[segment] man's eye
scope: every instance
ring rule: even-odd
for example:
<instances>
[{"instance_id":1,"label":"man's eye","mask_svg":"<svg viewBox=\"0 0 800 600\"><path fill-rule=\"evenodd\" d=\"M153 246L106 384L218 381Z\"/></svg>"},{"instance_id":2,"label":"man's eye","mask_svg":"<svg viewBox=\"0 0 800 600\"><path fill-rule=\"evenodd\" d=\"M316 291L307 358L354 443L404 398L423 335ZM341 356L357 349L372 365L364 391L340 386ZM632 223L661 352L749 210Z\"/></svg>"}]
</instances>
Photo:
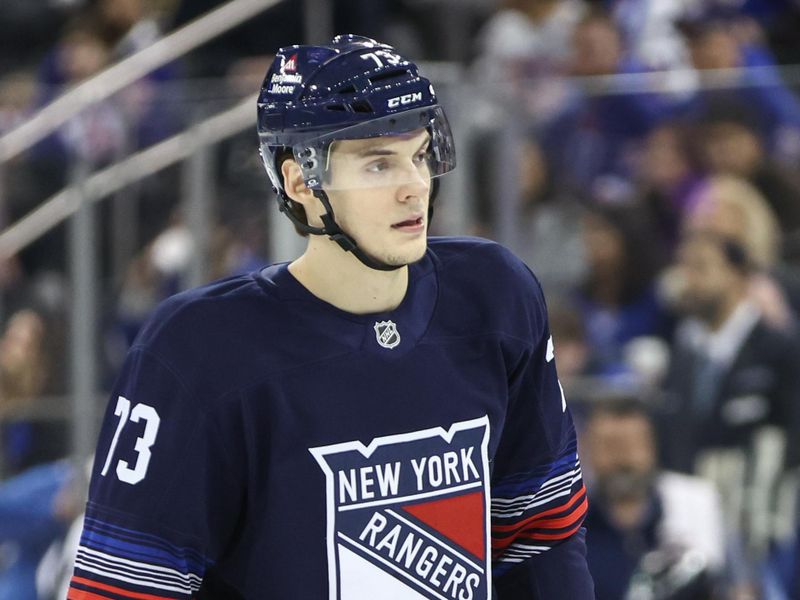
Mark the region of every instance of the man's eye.
<instances>
[{"instance_id":1,"label":"man's eye","mask_svg":"<svg viewBox=\"0 0 800 600\"><path fill-rule=\"evenodd\" d=\"M424 163L428 161L430 157L430 152L426 151L422 151L415 156L414 160L418 163Z\"/></svg>"},{"instance_id":2,"label":"man's eye","mask_svg":"<svg viewBox=\"0 0 800 600\"><path fill-rule=\"evenodd\" d=\"M367 165L367 171L375 173L386 171L390 166L388 161L384 160L379 160L381 161L376 161L371 163Z\"/></svg>"}]
</instances>

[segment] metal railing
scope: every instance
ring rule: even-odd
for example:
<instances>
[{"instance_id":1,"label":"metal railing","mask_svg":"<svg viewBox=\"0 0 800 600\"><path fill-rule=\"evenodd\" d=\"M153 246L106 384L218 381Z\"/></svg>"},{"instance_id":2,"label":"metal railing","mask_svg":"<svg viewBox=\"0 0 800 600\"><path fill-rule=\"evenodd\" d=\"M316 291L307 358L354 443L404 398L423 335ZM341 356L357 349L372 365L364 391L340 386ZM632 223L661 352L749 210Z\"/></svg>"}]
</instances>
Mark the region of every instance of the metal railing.
<instances>
[{"instance_id":1,"label":"metal railing","mask_svg":"<svg viewBox=\"0 0 800 600\"><path fill-rule=\"evenodd\" d=\"M43 202L40 206L5 230L0 236L0 256L10 256L18 252L75 213L83 203L92 202L105 198L135 182L177 162L187 159L198 150L236 134L253 125L256 98L252 96L234 106L182 132L86 177L85 181L74 183Z\"/></svg>"},{"instance_id":2,"label":"metal railing","mask_svg":"<svg viewBox=\"0 0 800 600\"><path fill-rule=\"evenodd\" d=\"M6 134L0 137L0 164L5 163L31 147L56 130L70 119L91 105L104 100L150 73L187 54L191 51L279 3L282 0L232 0L159 40L150 46L124 59L78 85L65 93L43 108L29 120Z\"/></svg>"}]
</instances>

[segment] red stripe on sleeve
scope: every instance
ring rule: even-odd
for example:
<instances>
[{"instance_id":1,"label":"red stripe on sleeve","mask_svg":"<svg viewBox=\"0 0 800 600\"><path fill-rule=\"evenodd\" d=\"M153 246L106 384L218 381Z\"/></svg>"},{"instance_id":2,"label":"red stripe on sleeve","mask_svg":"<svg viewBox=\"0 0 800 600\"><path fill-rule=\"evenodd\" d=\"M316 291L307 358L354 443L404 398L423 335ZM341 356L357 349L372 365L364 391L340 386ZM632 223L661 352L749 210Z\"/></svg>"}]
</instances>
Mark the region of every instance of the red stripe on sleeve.
<instances>
[{"instance_id":1,"label":"red stripe on sleeve","mask_svg":"<svg viewBox=\"0 0 800 600\"><path fill-rule=\"evenodd\" d=\"M492 525L492 532L509 532L522 529L532 522L557 513L562 512L570 508L577 502L582 499L586 501L585 496L586 492L584 484L581 488L572 496L568 502L563 505L549 509L540 513L535 514L522 521L509 525Z\"/></svg>"},{"instance_id":2,"label":"red stripe on sleeve","mask_svg":"<svg viewBox=\"0 0 800 600\"><path fill-rule=\"evenodd\" d=\"M528 539L546 541L555 541L565 539L571 536L580 528L588 508L588 500L584 497L580 505L570 514L560 519L545 520L541 522L535 519L529 520L527 527L507 537L492 540L493 555L502 554L503 550L520 539ZM551 534L543 533L535 533L532 531L544 528L560 528L569 527L575 525L565 532Z\"/></svg>"},{"instance_id":3,"label":"red stripe on sleeve","mask_svg":"<svg viewBox=\"0 0 800 600\"><path fill-rule=\"evenodd\" d=\"M523 535L518 537L517 539L521 538L525 538L537 540L551 540L553 541L566 539L575 533L580 529L582 522L565 532L557 534L536 534L532 533Z\"/></svg>"},{"instance_id":4,"label":"red stripe on sleeve","mask_svg":"<svg viewBox=\"0 0 800 600\"><path fill-rule=\"evenodd\" d=\"M585 514L588 508L588 501L584 496L584 499L574 512L561 518L549 519L536 519L531 522L531 526L526 529L534 528L543 529L562 529L571 525Z\"/></svg>"},{"instance_id":5,"label":"red stripe on sleeve","mask_svg":"<svg viewBox=\"0 0 800 600\"><path fill-rule=\"evenodd\" d=\"M71 582L88 586L100 590L106 591L125 596L125 597L138 600L174 600L174 598L134 592L106 584L101 583L77 576L73 576ZM67 600L94 600L97 598L107 599L108 597L76 589L71 589ZM73 594L89 594L87 595L76 595L73 599Z\"/></svg>"},{"instance_id":6,"label":"red stripe on sleeve","mask_svg":"<svg viewBox=\"0 0 800 600\"><path fill-rule=\"evenodd\" d=\"M559 518L553 519L545 519L535 518L529 519L513 528L514 534L506 537L514 537L526 531L541 529L561 529L569 527L578 520L583 518L587 511L588 507L588 500L585 496L582 502L569 514Z\"/></svg>"}]
</instances>

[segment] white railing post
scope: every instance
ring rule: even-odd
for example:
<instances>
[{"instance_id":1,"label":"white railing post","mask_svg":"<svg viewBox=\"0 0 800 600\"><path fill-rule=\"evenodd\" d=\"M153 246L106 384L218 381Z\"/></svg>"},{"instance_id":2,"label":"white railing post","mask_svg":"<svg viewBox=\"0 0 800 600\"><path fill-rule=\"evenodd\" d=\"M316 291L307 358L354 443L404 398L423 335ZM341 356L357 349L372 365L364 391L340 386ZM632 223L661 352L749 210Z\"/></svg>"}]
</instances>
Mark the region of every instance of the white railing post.
<instances>
[{"instance_id":1,"label":"white railing post","mask_svg":"<svg viewBox=\"0 0 800 600\"><path fill-rule=\"evenodd\" d=\"M84 162L77 162L72 175L73 184L80 197L78 208L68 222L68 251L71 288L70 325L70 383L72 402L72 444L73 456L78 460L83 460L92 454L96 438L98 367L97 353L98 331L98 255L95 212L95 204L84 194L89 166Z\"/></svg>"}]
</instances>

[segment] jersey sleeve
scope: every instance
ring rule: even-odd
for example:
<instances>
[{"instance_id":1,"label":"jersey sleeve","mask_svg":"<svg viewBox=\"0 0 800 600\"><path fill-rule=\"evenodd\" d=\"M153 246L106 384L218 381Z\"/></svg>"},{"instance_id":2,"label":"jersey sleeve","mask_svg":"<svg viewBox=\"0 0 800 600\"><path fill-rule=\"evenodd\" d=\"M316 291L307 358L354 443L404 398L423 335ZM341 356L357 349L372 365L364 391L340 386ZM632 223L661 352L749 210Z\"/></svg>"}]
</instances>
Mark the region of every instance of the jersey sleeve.
<instances>
[{"instance_id":1,"label":"jersey sleeve","mask_svg":"<svg viewBox=\"0 0 800 600\"><path fill-rule=\"evenodd\" d=\"M236 419L235 398L216 399L213 405L205 403L200 392L191 390L167 363L144 348L136 349L128 356L104 417L95 458L84 525L67 600L94 600L104 598L145 598L152 600L191 598L200 587L207 568L214 563L229 542L243 503L242 457L236 456L241 438Z\"/></svg>"},{"instance_id":2,"label":"jersey sleeve","mask_svg":"<svg viewBox=\"0 0 800 600\"><path fill-rule=\"evenodd\" d=\"M491 518L493 572L496 578L521 570L528 572L523 578L539 591L528 596L514 595L515 598L557 597L574 599L593 598L591 580L586 562L581 530L588 506L577 449L576 432L556 373L553 342L549 332L543 294L534 277L528 271L529 283L524 290L531 300L525 318L521 319L531 340L512 369L509 378L509 406L493 467ZM561 587L546 593L546 582L563 575ZM575 582L575 593L566 591L567 581ZM512 577L520 580L519 573Z\"/></svg>"}]
</instances>

